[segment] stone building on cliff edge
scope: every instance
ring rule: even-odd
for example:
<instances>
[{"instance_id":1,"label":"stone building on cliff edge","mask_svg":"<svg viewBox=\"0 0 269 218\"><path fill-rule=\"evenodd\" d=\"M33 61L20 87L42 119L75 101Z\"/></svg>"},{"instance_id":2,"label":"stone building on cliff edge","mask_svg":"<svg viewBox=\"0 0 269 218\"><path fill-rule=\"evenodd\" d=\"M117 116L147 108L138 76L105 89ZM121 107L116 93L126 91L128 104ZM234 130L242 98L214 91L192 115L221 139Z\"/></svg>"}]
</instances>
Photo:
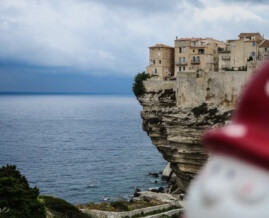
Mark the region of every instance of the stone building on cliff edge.
<instances>
[{"instance_id":1,"label":"stone building on cliff edge","mask_svg":"<svg viewBox=\"0 0 269 218\"><path fill-rule=\"evenodd\" d=\"M224 71L239 70L246 71L247 69L252 70L264 61L268 59L269 40L267 40L259 33L240 33L237 40L229 40L226 42L219 41L212 38L176 38L174 47L166 46L168 45L159 44L149 47L150 51L149 60L149 66L147 66L147 73L151 75L151 78L155 79L164 80L175 79L177 74L183 71L191 72L196 71L204 71L209 72Z\"/></svg>"},{"instance_id":2,"label":"stone building on cliff edge","mask_svg":"<svg viewBox=\"0 0 269 218\"><path fill-rule=\"evenodd\" d=\"M154 46L149 47L150 51L149 60L149 66L147 66L147 72L152 76L150 77L158 79L167 80L166 79L174 76L174 48L166 45L161 44L157 44Z\"/></svg>"}]
</instances>

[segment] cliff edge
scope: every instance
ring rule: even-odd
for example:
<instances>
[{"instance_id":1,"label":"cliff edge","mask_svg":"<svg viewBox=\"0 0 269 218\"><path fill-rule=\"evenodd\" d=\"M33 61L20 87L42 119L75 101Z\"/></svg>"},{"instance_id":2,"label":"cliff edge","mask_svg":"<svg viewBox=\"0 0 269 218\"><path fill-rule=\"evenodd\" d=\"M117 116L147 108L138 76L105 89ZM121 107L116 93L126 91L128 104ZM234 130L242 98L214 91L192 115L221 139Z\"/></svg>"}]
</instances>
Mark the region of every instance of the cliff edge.
<instances>
[{"instance_id":1,"label":"cliff edge","mask_svg":"<svg viewBox=\"0 0 269 218\"><path fill-rule=\"evenodd\" d=\"M186 190L191 180L208 158L208 155L201 146L199 140L201 135L205 129L225 124L229 120L234 109L238 98L246 82L252 74L246 71L234 71L232 72L187 72L179 73L175 81L165 81L149 79L143 83L146 90L143 96L138 97L138 100L143 107L141 114L143 121L142 127L147 133L158 150L169 163L172 170L170 177L171 184L168 191L170 193L178 193Z\"/></svg>"}]
</instances>

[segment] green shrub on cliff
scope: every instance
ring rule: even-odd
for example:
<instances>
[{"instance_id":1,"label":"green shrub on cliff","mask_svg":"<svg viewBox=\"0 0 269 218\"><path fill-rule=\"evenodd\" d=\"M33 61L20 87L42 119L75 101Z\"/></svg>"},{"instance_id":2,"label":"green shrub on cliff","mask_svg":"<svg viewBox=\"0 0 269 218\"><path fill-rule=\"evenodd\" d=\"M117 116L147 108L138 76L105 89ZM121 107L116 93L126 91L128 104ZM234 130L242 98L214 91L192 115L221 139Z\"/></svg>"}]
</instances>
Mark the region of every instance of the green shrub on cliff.
<instances>
[{"instance_id":1,"label":"green shrub on cliff","mask_svg":"<svg viewBox=\"0 0 269 218\"><path fill-rule=\"evenodd\" d=\"M22 218L35 217L40 217L38 218L46 217L45 212L45 208L43 204L38 200L39 194L39 189L35 187L36 188L30 188L27 179L17 170L15 165L8 165L0 168L0 217L18 217Z\"/></svg>"},{"instance_id":2,"label":"green shrub on cliff","mask_svg":"<svg viewBox=\"0 0 269 218\"><path fill-rule=\"evenodd\" d=\"M143 81L148 79L149 77L150 79L150 75L144 72L143 73L139 73L135 76L133 85L133 89L132 87L134 93L136 97L138 97L144 94L145 92L145 88L143 84Z\"/></svg>"},{"instance_id":3,"label":"green shrub on cliff","mask_svg":"<svg viewBox=\"0 0 269 218\"><path fill-rule=\"evenodd\" d=\"M42 197L45 203L45 205L48 211L53 214L55 218L89 218L92 216L83 213L76 207L73 205L62 199L50 196L44 196Z\"/></svg>"}]
</instances>

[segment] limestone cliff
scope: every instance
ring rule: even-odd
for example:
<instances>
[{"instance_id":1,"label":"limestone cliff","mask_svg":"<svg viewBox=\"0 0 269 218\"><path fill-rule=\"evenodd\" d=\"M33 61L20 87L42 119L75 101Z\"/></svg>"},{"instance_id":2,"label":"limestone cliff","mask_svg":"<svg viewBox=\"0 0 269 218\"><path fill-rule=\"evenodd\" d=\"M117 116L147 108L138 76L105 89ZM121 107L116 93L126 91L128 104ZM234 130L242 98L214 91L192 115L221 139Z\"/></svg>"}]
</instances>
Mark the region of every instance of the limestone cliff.
<instances>
[{"instance_id":1,"label":"limestone cliff","mask_svg":"<svg viewBox=\"0 0 269 218\"><path fill-rule=\"evenodd\" d=\"M177 81L163 81L151 80L144 82L146 92L143 96L137 97L143 108L141 115L143 122L143 129L147 132L153 143L170 164L172 169L175 184L171 186L169 192L177 192L180 190L186 190L190 181L207 159L208 155L200 145L199 138L204 130L213 126L222 125L230 118L233 109L237 98L250 74L246 72L243 73L239 72L235 77L231 74L207 73L189 73L178 75Z\"/></svg>"}]
</instances>

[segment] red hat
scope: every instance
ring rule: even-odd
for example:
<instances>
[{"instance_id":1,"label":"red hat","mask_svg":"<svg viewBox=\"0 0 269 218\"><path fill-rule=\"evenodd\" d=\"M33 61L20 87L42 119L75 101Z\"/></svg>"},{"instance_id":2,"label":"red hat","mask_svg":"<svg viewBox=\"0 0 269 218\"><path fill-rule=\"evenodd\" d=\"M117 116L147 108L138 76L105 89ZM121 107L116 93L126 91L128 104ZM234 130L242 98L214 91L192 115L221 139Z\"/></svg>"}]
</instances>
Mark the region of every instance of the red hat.
<instances>
[{"instance_id":1,"label":"red hat","mask_svg":"<svg viewBox=\"0 0 269 218\"><path fill-rule=\"evenodd\" d=\"M255 75L247 86L242 95L236 112L233 114L232 121L229 125L221 128L209 131L201 138L203 143L212 153L223 153L229 155L231 155L267 169L269 171L269 61L266 61L260 69L256 71Z\"/></svg>"}]
</instances>

